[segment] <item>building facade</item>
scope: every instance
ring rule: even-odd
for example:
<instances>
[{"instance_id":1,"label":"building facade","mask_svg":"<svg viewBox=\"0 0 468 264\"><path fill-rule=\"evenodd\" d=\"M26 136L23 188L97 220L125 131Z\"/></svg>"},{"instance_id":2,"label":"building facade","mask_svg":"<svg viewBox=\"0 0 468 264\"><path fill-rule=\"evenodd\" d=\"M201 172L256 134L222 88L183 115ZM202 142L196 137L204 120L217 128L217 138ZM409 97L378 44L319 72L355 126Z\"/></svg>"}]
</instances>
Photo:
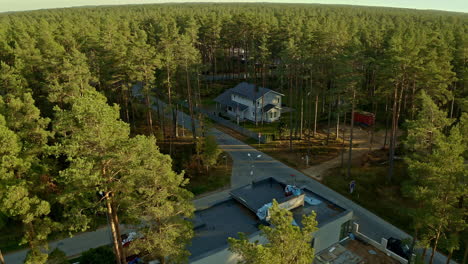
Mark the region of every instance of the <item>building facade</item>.
<instances>
[{"instance_id":1,"label":"building facade","mask_svg":"<svg viewBox=\"0 0 468 264\"><path fill-rule=\"evenodd\" d=\"M238 121L243 121L248 120L254 122L272 122L276 121L280 118L281 114L282 94L269 89L244 82L237 84L234 88L228 89L214 100L217 104L217 110L222 113L227 115Z\"/></svg>"}]
</instances>

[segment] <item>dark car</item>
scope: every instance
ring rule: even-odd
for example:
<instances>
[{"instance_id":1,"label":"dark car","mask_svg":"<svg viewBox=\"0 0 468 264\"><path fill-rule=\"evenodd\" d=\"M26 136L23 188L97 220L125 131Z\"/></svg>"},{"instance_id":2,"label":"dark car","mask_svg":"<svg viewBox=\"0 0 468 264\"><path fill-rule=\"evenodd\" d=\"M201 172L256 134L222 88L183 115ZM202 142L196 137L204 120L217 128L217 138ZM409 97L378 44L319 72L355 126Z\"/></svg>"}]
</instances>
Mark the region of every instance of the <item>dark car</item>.
<instances>
[{"instance_id":1,"label":"dark car","mask_svg":"<svg viewBox=\"0 0 468 264\"><path fill-rule=\"evenodd\" d=\"M400 239L395 239L397 238L390 237L389 239L388 237L387 249L388 249L401 257L406 259L409 260L410 254L411 254L409 246L404 244Z\"/></svg>"}]
</instances>

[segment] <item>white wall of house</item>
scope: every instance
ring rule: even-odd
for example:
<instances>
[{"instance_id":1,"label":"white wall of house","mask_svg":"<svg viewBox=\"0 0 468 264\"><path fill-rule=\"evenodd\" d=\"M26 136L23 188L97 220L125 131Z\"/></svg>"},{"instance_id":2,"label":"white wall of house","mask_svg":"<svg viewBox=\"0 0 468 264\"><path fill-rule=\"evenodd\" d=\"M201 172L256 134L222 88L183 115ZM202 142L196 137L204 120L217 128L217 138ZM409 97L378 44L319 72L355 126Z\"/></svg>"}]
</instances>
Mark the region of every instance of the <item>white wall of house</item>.
<instances>
[{"instance_id":1,"label":"white wall of house","mask_svg":"<svg viewBox=\"0 0 468 264\"><path fill-rule=\"evenodd\" d=\"M237 116L239 116L239 120L243 120L244 119L244 115L245 111L237 111L235 107L230 110L229 107L226 110L227 114L228 114L233 117L237 118Z\"/></svg>"},{"instance_id":2,"label":"white wall of house","mask_svg":"<svg viewBox=\"0 0 468 264\"><path fill-rule=\"evenodd\" d=\"M231 94L231 100L247 106L249 107L242 113L239 110L239 119L247 119L255 123L255 116L257 116L257 120L259 123L262 119L261 117L262 113L262 106L266 106L268 104L272 104L278 106L278 109L273 109L263 115L263 120L267 122L272 122L278 120L281 114L280 107L281 109L281 95L273 92L267 92L264 96L259 98L256 102L256 104L251 100L242 96L235 94ZM235 118L237 116L236 109L231 109L227 108L227 113ZM257 112L255 115L255 111Z\"/></svg>"},{"instance_id":3,"label":"white wall of house","mask_svg":"<svg viewBox=\"0 0 468 264\"><path fill-rule=\"evenodd\" d=\"M273 122L278 120L281 114L281 113L280 109L271 109L271 110L265 113L264 114L264 120L268 122Z\"/></svg>"},{"instance_id":4,"label":"white wall of house","mask_svg":"<svg viewBox=\"0 0 468 264\"><path fill-rule=\"evenodd\" d=\"M258 99L261 107L262 103L262 99L264 99L264 101L263 105L271 104L281 107L281 98L282 96L274 92L271 91L267 93L262 97Z\"/></svg>"},{"instance_id":5,"label":"white wall of house","mask_svg":"<svg viewBox=\"0 0 468 264\"><path fill-rule=\"evenodd\" d=\"M253 100L251 100L236 94L232 94L231 97L231 99L235 102L237 102L245 105L251 107L253 107Z\"/></svg>"},{"instance_id":6,"label":"white wall of house","mask_svg":"<svg viewBox=\"0 0 468 264\"><path fill-rule=\"evenodd\" d=\"M339 218L324 225L319 227L319 230L315 234L315 240L314 244L315 252L317 253L331 246L336 243L340 240L341 226L348 221L352 220L353 213L350 210L348 213Z\"/></svg>"}]
</instances>

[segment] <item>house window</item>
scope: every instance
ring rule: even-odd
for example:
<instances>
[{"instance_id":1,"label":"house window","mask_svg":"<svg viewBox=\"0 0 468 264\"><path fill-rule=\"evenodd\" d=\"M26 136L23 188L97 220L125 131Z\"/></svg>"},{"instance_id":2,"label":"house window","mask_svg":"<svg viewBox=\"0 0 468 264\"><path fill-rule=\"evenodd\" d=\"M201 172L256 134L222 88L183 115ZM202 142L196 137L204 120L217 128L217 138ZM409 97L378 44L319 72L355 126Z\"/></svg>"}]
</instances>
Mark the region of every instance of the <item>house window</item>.
<instances>
[{"instance_id":1,"label":"house window","mask_svg":"<svg viewBox=\"0 0 468 264\"><path fill-rule=\"evenodd\" d=\"M273 118L273 113L271 111L269 114L270 119L271 118Z\"/></svg>"},{"instance_id":2,"label":"house window","mask_svg":"<svg viewBox=\"0 0 468 264\"><path fill-rule=\"evenodd\" d=\"M228 110L231 111L232 111L232 107L230 106L228 106Z\"/></svg>"}]
</instances>

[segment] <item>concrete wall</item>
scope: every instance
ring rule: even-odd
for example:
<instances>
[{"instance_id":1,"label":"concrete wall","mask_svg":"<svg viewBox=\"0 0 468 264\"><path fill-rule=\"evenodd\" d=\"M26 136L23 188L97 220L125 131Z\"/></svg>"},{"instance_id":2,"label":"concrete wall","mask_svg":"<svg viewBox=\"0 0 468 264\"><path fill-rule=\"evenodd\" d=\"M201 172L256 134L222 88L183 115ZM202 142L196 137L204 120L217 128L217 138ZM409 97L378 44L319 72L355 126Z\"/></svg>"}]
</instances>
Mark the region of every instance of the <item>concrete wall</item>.
<instances>
[{"instance_id":1,"label":"concrete wall","mask_svg":"<svg viewBox=\"0 0 468 264\"><path fill-rule=\"evenodd\" d=\"M279 201L279 207L285 209L289 211L301 206L305 206L304 205L305 194L302 194L297 196L293 196L287 197L290 199L286 199L283 201ZM270 217L269 212L268 210L268 216L267 214L266 220L269 221Z\"/></svg>"},{"instance_id":2,"label":"concrete wall","mask_svg":"<svg viewBox=\"0 0 468 264\"><path fill-rule=\"evenodd\" d=\"M382 237L380 243L376 241L375 241L370 238L359 232L359 225L356 223L354 223L352 229L353 234L354 234L359 238L385 253L389 256L403 264L407 264L408 262L407 260L403 258L391 251L387 249L387 239L383 238Z\"/></svg>"},{"instance_id":3,"label":"concrete wall","mask_svg":"<svg viewBox=\"0 0 468 264\"><path fill-rule=\"evenodd\" d=\"M315 252L319 252L331 246L336 243L340 240L340 236L341 226L348 221L352 219L352 211L347 211L347 213L343 215L339 218L332 221L319 226L319 230L314 234L315 240L314 244Z\"/></svg>"}]
</instances>

